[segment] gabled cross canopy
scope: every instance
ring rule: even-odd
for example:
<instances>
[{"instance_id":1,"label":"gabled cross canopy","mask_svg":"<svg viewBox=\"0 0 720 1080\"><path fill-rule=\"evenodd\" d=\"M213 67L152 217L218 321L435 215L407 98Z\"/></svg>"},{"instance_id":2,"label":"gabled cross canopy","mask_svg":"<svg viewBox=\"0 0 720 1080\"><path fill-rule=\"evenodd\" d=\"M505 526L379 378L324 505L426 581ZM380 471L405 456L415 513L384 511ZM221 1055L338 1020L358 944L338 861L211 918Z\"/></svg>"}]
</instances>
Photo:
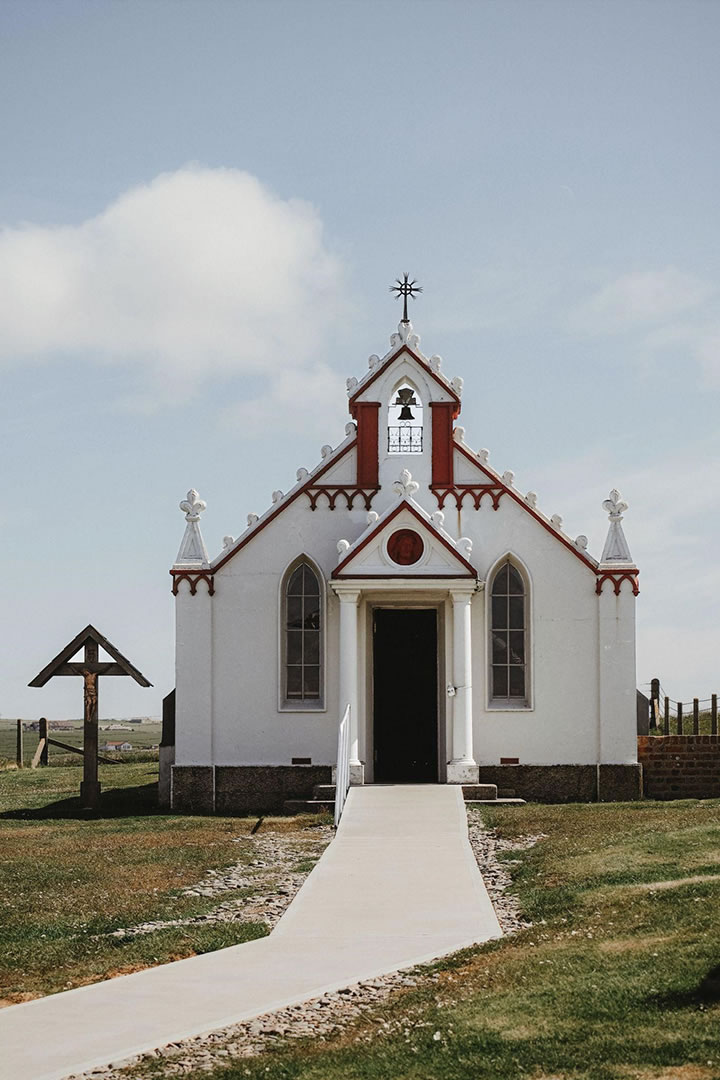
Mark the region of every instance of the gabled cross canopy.
<instances>
[{"instance_id":1,"label":"gabled cross canopy","mask_svg":"<svg viewBox=\"0 0 720 1080\"><path fill-rule=\"evenodd\" d=\"M87 673L102 675L130 676L143 687L153 686L136 667L129 662L111 642L89 623L28 685L32 687L43 687L53 676L83 675ZM98 660L97 652L98 646L113 658L113 662ZM85 648L85 660L71 662L71 658L82 648Z\"/></svg>"},{"instance_id":2,"label":"gabled cross canopy","mask_svg":"<svg viewBox=\"0 0 720 1080\"><path fill-rule=\"evenodd\" d=\"M142 686L148 687L152 685L119 651L115 646L89 623L28 685L32 687L42 687L54 676L82 676L84 683L84 723L83 746L84 768L81 786L81 800L84 807L90 809L98 809L101 785L98 781L98 679L102 675L129 676ZM113 659L105 662L99 659L100 647ZM84 649L84 659L75 661L71 659L80 649Z\"/></svg>"}]
</instances>

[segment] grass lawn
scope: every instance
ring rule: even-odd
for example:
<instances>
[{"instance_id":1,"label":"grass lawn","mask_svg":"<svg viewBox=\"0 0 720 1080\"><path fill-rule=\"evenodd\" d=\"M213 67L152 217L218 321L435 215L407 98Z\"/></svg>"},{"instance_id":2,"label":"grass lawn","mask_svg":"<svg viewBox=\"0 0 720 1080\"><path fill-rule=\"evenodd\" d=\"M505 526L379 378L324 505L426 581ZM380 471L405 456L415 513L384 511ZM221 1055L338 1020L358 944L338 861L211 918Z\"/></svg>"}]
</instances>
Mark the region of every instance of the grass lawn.
<instances>
[{"instance_id":1,"label":"grass lawn","mask_svg":"<svg viewBox=\"0 0 720 1080\"><path fill-rule=\"evenodd\" d=\"M100 766L102 805L98 816L80 810L77 795L82 772L76 767L0 772L0 1003L8 1004L265 935L267 928L263 922L235 922L227 924L168 928L134 938L120 939L109 936L113 930L157 919L179 918L199 914L217 907L224 898L180 897L179 890L200 880L208 870L251 860L251 841L233 842L248 835L257 818L173 816L156 812L157 763ZM308 818L265 819L262 830L296 831L308 823Z\"/></svg>"},{"instance_id":2,"label":"grass lawn","mask_svg":"<svg viewBox=\"0 0 720 1080\"><path fill-rule=\"evenodd\" d=\"M513 853L516 890L535 927L514 937L473 949L435 966L417 988L398 994L372 1016L333 1040L288 1044L254 1059L244 1059L212 1072L184 1074L216 1080L461 1080L641 1080L717 1080L720 1076L720 975L707 976L720 961L720 801L696 802L542 806L482 810L483 818L507 836L545 833L548 837L526 852Z\"/></svg>"}]
</instances>

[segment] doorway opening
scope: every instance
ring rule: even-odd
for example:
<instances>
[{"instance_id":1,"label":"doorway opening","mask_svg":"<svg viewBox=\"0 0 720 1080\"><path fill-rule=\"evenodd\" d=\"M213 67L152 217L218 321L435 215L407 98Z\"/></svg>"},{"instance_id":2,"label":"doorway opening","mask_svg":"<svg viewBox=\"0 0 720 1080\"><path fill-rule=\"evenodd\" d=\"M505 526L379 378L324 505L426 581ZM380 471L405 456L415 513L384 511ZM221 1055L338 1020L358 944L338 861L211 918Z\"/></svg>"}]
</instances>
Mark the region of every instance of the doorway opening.
<instances>
[{"instance_id":1,"label":"doorway opening","mask_svg":"<svg viewBox=\"0 0 720 1080\"><path fill-rule=\"evenodd\" d=\"M433 609L375 609L373 616L373 685L374 779L379 782L430 783L438 781L438 691L437 611Z\"/></svg>"}]
</instances>

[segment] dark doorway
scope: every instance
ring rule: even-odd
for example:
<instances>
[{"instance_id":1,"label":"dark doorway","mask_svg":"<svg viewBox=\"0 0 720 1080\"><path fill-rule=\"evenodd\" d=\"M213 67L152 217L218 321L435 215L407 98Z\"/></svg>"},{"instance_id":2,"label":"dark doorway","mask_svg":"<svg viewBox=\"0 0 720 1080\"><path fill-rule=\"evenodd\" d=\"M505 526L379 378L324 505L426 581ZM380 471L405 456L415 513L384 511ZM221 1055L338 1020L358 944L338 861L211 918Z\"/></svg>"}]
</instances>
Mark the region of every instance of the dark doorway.
<instances>
[{"instance_id":1,"label":"dark doorway","mask_svg":"<svg viewBox=\"0 0 720 1080\"><path fill-rule=\"evenodd\" d=\"M376 609L374 613L373 631L374 685L374 777L376 781L413 782L438 782L437 675L437 610Z\"/></svg>"}]
</instances>

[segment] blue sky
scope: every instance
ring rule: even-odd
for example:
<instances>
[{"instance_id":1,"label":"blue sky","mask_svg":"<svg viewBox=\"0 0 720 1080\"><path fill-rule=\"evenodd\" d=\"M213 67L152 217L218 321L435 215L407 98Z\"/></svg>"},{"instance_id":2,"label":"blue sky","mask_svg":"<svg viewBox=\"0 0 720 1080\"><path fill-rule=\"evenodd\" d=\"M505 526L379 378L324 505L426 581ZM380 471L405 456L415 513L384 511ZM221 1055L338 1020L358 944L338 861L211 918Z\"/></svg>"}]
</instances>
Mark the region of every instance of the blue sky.
<instances>
[{"instance_id":1,"label":"blue sky","mask_svg":"<svg viewBox=\"0 0 720 1080\"><path fill-rule=\"evenodd\" d=\"M0 100L3 164L0 188L0 431L3 443L0 711L4 716L78 715L81 690L74 680L57 680L42 691L26 689L27 681L88 621L94 622L156 685L150 692L108 679L101 688L101 714L155 713L172 682L173 616L168 574L184 528L178 502L192 485L208 503L202 529L212 554L304 466L316 463L321 445L344 437L346 376L363 374L369 353L384 353L400 312L386 286L406 268L425 286L411 313L426 354L441 353L445 370L466 380L462 420L470 446L491 448L491 462L531 490L599 555L607 523L600 503L616 485L630 505L624 527L640 572L638 682L657 674L673 698L705 697L718 688L720 460L720 251L717 234L720 6L710 2L548 2L320 1L5 2L0 5Z\"/></svg>"}]
</instances>

